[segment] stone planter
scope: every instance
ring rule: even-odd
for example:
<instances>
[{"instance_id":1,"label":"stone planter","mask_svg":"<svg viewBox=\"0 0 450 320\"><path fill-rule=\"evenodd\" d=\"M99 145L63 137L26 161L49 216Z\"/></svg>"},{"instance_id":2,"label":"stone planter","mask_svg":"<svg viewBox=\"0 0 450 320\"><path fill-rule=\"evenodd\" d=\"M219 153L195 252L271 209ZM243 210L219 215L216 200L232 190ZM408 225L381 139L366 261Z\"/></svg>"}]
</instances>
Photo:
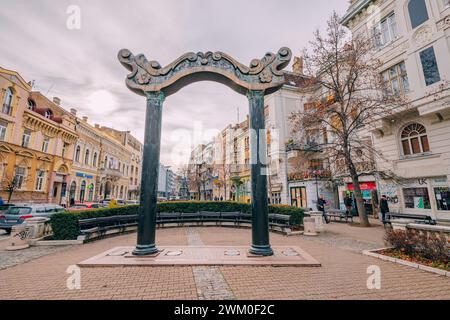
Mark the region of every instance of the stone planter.
<instances>
[{"instance_id":1,"label":"stone planter","mask_svg":"<svg viewBox=\"0 0 450 320\"><path fill-rule=\"evenodd\" d=\"M315 223L315 228L316 232L320 233L321 232L324 230L323 221L323 213L318 211L312 211L307 214L311 215L309 216L314 219Z\"/></svg>"},{"instance_id":2,"label":"stone planter","mask_svg":"<svg viewBox=\"0 0 450 320\"><path fill-rule=\"evenodd\" d=\"M12 251L25 249L29 247L28 240L30 239L31 233L31 228L26 224L21 224L17 225L14 225L12 228L10 237L9 242L9 246L5 247L7 251Z\"/></svg>"},{"instance_id":3,"label":"stone planter","mask_svg":"<svg viewBox=\"0 0 450 320\"><path fill-rule=\"evenodd\" d=\"M303 235L308 236L316 236L318 235L316 231L316 219L312 217L305 217L303 220L304 227L304 231Z\"/></svg>"}]
</instances>

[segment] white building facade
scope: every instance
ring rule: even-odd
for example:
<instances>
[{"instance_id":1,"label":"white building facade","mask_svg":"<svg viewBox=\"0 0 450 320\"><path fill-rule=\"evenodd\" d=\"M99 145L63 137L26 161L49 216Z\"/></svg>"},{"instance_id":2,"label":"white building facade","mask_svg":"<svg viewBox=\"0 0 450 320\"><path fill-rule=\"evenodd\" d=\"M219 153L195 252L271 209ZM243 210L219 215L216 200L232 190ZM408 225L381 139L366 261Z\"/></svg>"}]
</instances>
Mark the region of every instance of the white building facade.
<instances>
[{"instance_id":1,"label":"white building facade","mask_svg":"<svg viewBox=\"0 0 450 320\"><path fill-rule=\"evenodd\" d=\"M400 0L378 1L354 0L342 21L354 34L365 33L373 39L376 48L374 57L382 61L383 66L380 72L386 84L386 90L391 94L403 94L411 101L406 111L398 112L380 121L372 133L374 146L382 155L382 159L377 159L377 169L383 173L376 181L379 194L388 196L391 211L414 213L426 215L439 219L450 219L450 97L449 93L450 67L450 0Z\"/></svg>"}]
</instances>

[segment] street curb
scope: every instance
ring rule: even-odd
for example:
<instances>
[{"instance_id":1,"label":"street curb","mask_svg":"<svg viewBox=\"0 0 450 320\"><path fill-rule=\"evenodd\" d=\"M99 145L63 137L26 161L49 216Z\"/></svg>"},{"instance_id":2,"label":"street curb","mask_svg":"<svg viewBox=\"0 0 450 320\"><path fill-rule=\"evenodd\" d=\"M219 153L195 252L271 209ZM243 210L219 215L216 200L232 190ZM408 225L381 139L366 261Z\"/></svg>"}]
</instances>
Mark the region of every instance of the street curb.
<instances>
[{"instance_id":1,"label":"street curb","mask_svg":"<svg viewBox=\"0 0 450 320\"><path fill-rule=\"evenodd\" d=\"M76 245L80 245L84 244L84 242L79 240L50 240L48 241L42 240L38 241L29 241L29 244L33 246L59 246Z\"/></svg>"},{"instance_id":2,"label":"street curb","mask_svg":"<svg viewBox=\"0 0 450 320\"><path fill-rule=\"evenodd\" d=\"M421 270L430 273L439 274L437 275L443 276L450 277L450 272L448 271L443 270L423 265L417 263L411 262L405 260L399 259L394 258L377 253L375 253L384 250L389 249L391 248L379 248L381 249L370 250L366 250L362 251L362 255L368 256L382 260L391 262L408 267Z\"/></svg>"}]
</instances>

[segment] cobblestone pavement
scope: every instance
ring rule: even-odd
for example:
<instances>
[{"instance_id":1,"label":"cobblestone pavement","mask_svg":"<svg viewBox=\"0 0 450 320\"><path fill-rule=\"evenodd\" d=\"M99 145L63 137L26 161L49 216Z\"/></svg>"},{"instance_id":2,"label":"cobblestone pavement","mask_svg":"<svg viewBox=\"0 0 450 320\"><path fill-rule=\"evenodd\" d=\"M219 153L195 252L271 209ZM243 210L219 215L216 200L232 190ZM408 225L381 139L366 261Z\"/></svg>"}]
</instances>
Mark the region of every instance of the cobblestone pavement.
<instances>
[{"instance_id":1,"label":"cobblestone pavement","mask_svg":"<svg viewBox=\"0 0 450 320\"><path fill-rule=\"evenodd\" d=\"M8 239L9 236L8 236L4 230L0 230L0 241L7 239Z\"/></svg>"},{"instance_id":2,"label":"cobblestone pavement","mask_svg":"<svg viewBox=\"0 0 450 320\"><path fill-rule=\"evenodd\" d=\"M195 281L197 288L198 300L231 300L235 298L232 292L218 267L209 267L196 266L192 267ZM188 228L186 231L188 245L193 246L203 246L204 244L197 230L193 228Z\"/></svg>"},{"instance_id":3,"label":"cobblestone pavement","mask_svg":"<svg viewBox=\"0 0 450 320\"><path fill-rule=\"evenodd\" d=\"M226 286L226 290L231 290L235 299L445 299L450 300L450 282L448 278L365 256L358 251L363 246L353 240L359 239L366 245L382 245L383 228L363 229L342 224L333 224L325 226L330 235L322 235L314 240L306 239L298 236L288 237L271 233L271 245L292 245L299 246L323 264L321 268L289 267L214 267L207 271L197 270L203 273L212 273L205 278L216 279L221 275ZM117 246L126 246L135 245L136 234L128 234L62 250L0 271L0 299L202 299L198 293L199 285L197 272L191 267L151 267L81 268L81 290L67 290L66 283L69 274L65 273L69 266ZM251 231L247 229L212 228L172 229L158 230L157 235L158 245L188 245L189 238L199 240L206 245L249 245L251 240ZM369 290L366 285L368 277L367 268L375 264L381 268L381 290ZM227 299L220 295L205 298ZM211 286L217 293L224 288ZM348 243L342 244L340 237L348 239ZM320 237L331 239L320 241Z\"/></svg>"},{"instance_id":4,"label":"cobblestone pavement","mask_svg":"<svg viewBox=\"0 0 450 320\"><path fill-rule=\"evenodd\" d=\"M371 219L370 220L372 227L370 228L362 228L355 225L340 223L335 223L333 222L327 225L324 225L325 230L317 237L300 236L304 241L310 241L322 243L329 246L351 251L360 252L367 250L377 249L385 246L383 239L384 226L379 221ZM359 219L355 218L355 223Z\"/></svg>"}]
</instances>

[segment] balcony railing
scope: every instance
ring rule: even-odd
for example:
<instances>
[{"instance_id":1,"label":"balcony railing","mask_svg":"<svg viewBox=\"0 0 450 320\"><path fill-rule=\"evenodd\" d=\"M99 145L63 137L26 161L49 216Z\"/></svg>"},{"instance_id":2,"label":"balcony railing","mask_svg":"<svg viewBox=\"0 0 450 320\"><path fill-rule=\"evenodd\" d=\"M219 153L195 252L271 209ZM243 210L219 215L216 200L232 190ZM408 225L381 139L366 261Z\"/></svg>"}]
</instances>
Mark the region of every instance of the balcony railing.
<instances>
[{"instance_id":1,"label":"balcony railing","mask_svg":"<svg viewBox=\"0 0 450 320\"><path fill-rule=\"evenodd\" d=\"M288 174L288 180L291 181L308 180L312 180L316 179L316 175L318 179L327 179L331 178L332 174L330 170L306 170L304 171L294 172Z\"/></svg>"}]
</instances>

